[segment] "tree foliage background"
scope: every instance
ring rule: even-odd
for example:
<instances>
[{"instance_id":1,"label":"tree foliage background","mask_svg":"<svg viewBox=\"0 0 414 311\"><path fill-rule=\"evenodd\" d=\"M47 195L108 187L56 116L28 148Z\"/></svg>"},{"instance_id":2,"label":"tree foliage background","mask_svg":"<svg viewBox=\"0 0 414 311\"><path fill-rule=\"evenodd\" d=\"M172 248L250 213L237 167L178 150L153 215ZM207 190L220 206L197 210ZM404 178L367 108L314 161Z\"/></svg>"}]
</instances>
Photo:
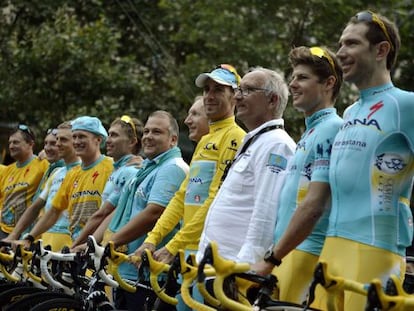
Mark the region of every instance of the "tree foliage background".
<instances>
[{"instance_id":1,"label":"tree foliage background","mask_svg":"<svg viewBox=\"0 0 414 311\"><path fill-rule=\"evenodd\" d=\"M350 16L361 10L369 9L382 13L398 23L402 44L397 68L394 73L394 83L403 88L413 90L414 63L414 20L414 9L411 0L352 1L338 0L166 0L1 0L0 5L0 121L23 122L34 126L38 133L61 122L83 114L96 115L107 125L117 116L130 114L144 120L150 112L159 109L167 109L182 121L193 99L201 91L194 86L194 79L200 72L209 71L219 63L234 64L242 75L250 67L258 65L279 70L289 77L287 54L294 45L323 45L335 51L340 33ZM288 130L297 140L303 130L303 116L289 107L285 115ZM346 84L337 105L340 112L355 99L356 92Z\"/></svg>"}]
</instances>

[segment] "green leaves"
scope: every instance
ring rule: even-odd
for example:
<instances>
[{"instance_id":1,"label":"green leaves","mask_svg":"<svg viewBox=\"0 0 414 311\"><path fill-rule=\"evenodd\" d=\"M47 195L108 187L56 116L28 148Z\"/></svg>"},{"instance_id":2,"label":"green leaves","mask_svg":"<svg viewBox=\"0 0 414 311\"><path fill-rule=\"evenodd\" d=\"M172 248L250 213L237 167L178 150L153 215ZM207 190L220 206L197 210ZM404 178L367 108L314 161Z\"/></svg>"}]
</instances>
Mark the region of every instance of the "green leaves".
<instances>
[{"instance_id":1,"label":"green leaves","mask_svg":"<svg viewBox=\"0 0 414 311\"><path fill-rule=\"evenodd\" d=\"M307 45L323 45L335 50L340 33L348 18L360 10L368 8L365 1L357 0L351 4L343 0L324 1L320 0L280 0L276 1L242 0L223 1L207 0L175 0L95 1L77 0L70 1L56 0L31 1L27 0L14 0L0 4L0 121L21 121L38 126L38 130L54 126L63 121L84 114L97 115L108 125L116 117L127 112L144 120L149 113L157 109L167 109L182 121L194 97L202 91L195 87L194 80L199 73L210 70L219 63L232 63L242 75L250 67L258 65L279 70L288 78L290 70L287 60L288 53L292 46ZM394 79L396 84L407 89L412 89L412 77L414 73L413 26L413 14L410 0L391 1L379 0L370 2L369 8L397 20L403 43ZM298 139L303 129L303 116L290 106L285 115L287 128L294 137ZM355 91L345 86L337 105L340 112L354 100Z\"/></svg>"}]
</instances>

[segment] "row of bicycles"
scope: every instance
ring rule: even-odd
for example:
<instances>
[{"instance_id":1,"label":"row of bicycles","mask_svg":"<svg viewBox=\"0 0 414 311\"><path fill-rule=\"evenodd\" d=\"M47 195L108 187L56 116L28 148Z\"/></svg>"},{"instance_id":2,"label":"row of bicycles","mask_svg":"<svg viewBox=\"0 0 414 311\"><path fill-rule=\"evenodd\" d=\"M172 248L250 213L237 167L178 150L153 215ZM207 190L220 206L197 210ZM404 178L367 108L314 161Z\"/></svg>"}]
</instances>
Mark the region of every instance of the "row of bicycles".
<instances>
[{"instance_id":1,"label":"row of bicycles","mask_svg":"<svg viewBox=\"0 0 414 311\"><path fill-rule=\"evenodd\" d=\"M170 265L157 262L148 251L140 258L129 256L117 251L111 242L102 248L91 235L88 239L86 252L70 253L68 248L58 252L53 252L38 239L28 251L22 246L12 249L10 243L0 242L0 310L64 311L68 310L97 311L115 310L108 288L121 288L129 292L140 290L141 279L149 276L151 287L158 298L150 310L173 310L178 301L176 295L179 291L183 300L191 309L202 311L229 310L239 311L280 310L317 310L310 307L315 297L315 290L318 285L324 287L328 294L328 311L336 311L335 296L342 291L351 291L366 296L366 311L390 310L414 310L414 297L413 293L414 283L408 274L403 285L397 277L392 276L385 285L378 280L374 280L367 285L327 274L327 262L320 262L314 271L314 280L310 287L308 298L302 305L279 301L275 297L277 282L275 275L260 276L251 271L249 264L230 261L219 256L217 245L213 243L207 248L202 261L197 266L193 254L186 257L181 250ZM132 282L121 277L118 271L119 266L124 263L136 263L140 262L138 282ZM203 304L193 298L192 291L195 286L204 298ZM212 284L211 289L205 284Z\"/></svg>"}]
</instances>

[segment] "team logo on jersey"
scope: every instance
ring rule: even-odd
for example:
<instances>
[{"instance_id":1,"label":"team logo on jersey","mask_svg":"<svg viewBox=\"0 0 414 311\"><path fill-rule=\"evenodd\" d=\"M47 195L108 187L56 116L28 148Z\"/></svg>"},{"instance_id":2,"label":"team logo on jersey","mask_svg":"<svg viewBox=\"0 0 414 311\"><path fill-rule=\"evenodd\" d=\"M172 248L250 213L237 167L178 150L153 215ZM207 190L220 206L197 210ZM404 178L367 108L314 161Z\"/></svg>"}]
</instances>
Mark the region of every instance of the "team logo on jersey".
<instances>
[{"instance_id":1,"label":"team logo on jersey","mask_svg":"<svg viewBox=\"0 0 414 311\"><path fill-rule=\"evenodd\" d=\"M330 139L327 139L325 142L317 144L316 149L317 155L321 158L323 158L326 153L326 157L330 157L330 156L332 149L332 143Z\"/></svg>"},{"instance_id":2,"label":"team logo on jersey","mask_svg":"<svg viewBox=\"0 0 414 311\"><path fill-rule=\"evenodd\" d=\"M238 143L237 145L237 141L238 140L234 139L230 142L230 147L228 149L235 151L237 151Z\"/></svg>"},{"instance_id":3,"label":"team logo on jersey","mask_svg":"<svg viewBox=\"0 0 414 311\"><path fill-rule=\"evenodd\" d=\"M376 112L381 109L384 105L382 101L379 102L373 105L369 108L371 112L370 113L367 118L367 119L371 119L369 118Z\"/></svg>"},{"instance_id":4,"label":"team logo on jersey","mask_svg":"<svg viewBox=\"0 0 414 311\"><path fill-rule=\"evenodd\" d=\"M296 152L297 150L301 150L305 151L306 149L306 141L299 141L296 147Z\"/></svg>"},{"instance_id":5,"label":"team logo on jersey","mask_svg":"<svg viewBox=\"0 0 414 311\"><path fill-rule=\"evenodd\" d=\"M94 183L95 183L96 179L99 175L98 171L95 171L92 176L93 182Z\"/></svg>"},{"instance_id":6,"label":"team logo on jersey","mask_svg":"<svg viewBox=\"0 0 414 311\"><path fill-rule=\"evenodd\" d=\"M213 150L217 151L218 149L215 143L207 143L204 148L206 150Z\"/></svg>"},{"instance_id":7,"label":"team logo on jersey","mask_svg":"<svg viewBox=\"0 0 414 311\"><path fill-rule=\"evenodd\" d=\"M27 174L28 174L30 170L30 168L27 168L25 171L24 176L25 178Z\"/></svg>"},{"instance_id":8,"label":"team logo on jersey","mask_svg":"<svg viewBox=\"0 0 414 311\"><path fill-rule=\"evenodd\" d=\"M310 163L308 163L304 168L302 172L302 175L308 179L309 181L311 180L312 170L312 164Z\"/></svg>"},{"instance_id":9,"label":"team logo on jersey","mask_svg":"<svg viewBox=\"0 0 414 311\"><path fill-rule=\"evenodd\" d=\"M401 171L405 168L407 164L405 163L403 158L400 155L392 153L386 154L385 153L378 155L376 158L375 165L379 170L384 172L388 174L395 174Z\"/></svg>"}]
</instances>

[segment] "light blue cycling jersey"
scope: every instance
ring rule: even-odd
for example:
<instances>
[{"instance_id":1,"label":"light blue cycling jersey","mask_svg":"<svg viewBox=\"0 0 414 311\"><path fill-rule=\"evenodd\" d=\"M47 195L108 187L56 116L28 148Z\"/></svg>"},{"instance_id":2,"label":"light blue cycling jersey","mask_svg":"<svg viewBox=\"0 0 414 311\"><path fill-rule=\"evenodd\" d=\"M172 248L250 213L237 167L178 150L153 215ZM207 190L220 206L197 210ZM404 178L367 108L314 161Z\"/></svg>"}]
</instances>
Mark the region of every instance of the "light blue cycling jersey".
<instances>
[{"instance_id":1,"label":"light blue cycling jersey","mask_svg":"<svg viewBox=\"0 0 414 311\"><path fill-rule=\"evenodd\" d=\"M391 251L400 255L405 255L405 248L411 244L412 238L412 216L409 206L413 177L414 159L413 155L414 145L414 93L395 88L391 82L383 85L361 91L359 100L347 109L344 114L344 124L338 133L334 142L331 160L330 181L332 193L332 208L329 221L328 236L337 236Z\"/></svg>"},{"instance_id":2,"label":"light blue cycling jersey","mask_svg":"<svg viewBox=\"0 0 414 311\"><path fill-rule=\"evenodd\" d=\"M118 222L115 214L109 225L110 231L115 232L119 231L123 225L127 223L133 218L141 212L151 203L166 207L176 191L177 191L188 172L188 166L181 157L181 152L178 147L174 147L152 159L145 159L142 165L142 169L144 170L153 165L154 169L142 180L133 194L132 208L129 210L124 206L118 206L114 212L122 214L123 221ZM128 264L121 264L119 268L120 275L124 278L132 280L136 280L138 276L138 272L135 266ZM142 244L146 237L146 234L128 243L127 248L127 253L132 253ZM130 186L134 181L133 177L122 190L122 196L128 196L131 191ZM165 245L177 231L173 230L163 241L160 246Z\"/></svg>"},{"instance_id":3,"label":"light blue cycling jersey","mask_svg":"<svg viewBox=\"0 0 414 311\"><path fill-rule=\"evenodd\" d=\"M127 163L134 155L129 154L120 158L118 161L114 162L114 169L107 181L102 195L102 202L108 201L114 206L118 205L117 204L123 187L129 179L131 179L137 172L138 168L132 165L127 165Z\"/></svg>"},{"instance_id":4,"label":"light blue cycling jersey","mask_svg":"<svg viewBox=\"0 0 414 311\"><path fill-rule=\"evenodd\" d=\"M306 196L310 182L329 182L330 156L333 142L335 136L343 122L341 118L337 115L335 108L327 108L316 112L305 119L306 129L297 145L295 153L293 157L289 162L285 183L282 189L279 201L279 207L276 224L275 235L276 244L287 228L290 221L297 207L304 198ZM306 240L296 248L315 255L319 255L323 245L328 224L329 210L330 206L326 206L326 211Z\"/></svg>"},{"instance_id":5,"label":"light blue cycling jersey","mask_svg":"<svg viewBox=\"0 0 414 311\"><path fill-rule=\"evenodd\" d=\"M57 168L53 174L49 179L50 179L44 190L40 193L39 197L43 200L45 200L45 204L44 208L46 213L52 206L52 202L55 195L59 189L68 171L74 167L80 165L81 161L77 161L66 165L62 167ZM56 222L47 232L52 233L59 233L66 234L70 235L69 226L69 220L68 211L64 210L59 218Z\"/></svg>"}]
</instances>

